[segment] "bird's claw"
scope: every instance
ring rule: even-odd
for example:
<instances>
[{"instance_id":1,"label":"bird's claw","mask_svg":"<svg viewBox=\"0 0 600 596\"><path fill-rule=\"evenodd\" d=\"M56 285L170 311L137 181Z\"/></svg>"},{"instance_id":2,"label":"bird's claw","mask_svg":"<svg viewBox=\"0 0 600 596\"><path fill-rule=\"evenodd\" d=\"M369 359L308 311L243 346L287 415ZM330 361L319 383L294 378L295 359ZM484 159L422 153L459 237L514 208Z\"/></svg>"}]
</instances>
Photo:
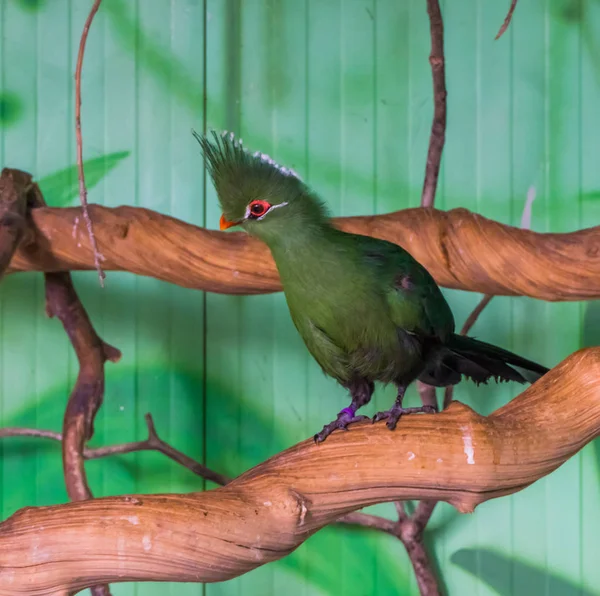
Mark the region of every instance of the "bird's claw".
<instances>
[{"instance_id":1,"label":"bird's claw","mask_svg":"<svg viewBox=\"0 0 600 596\"><path fill-rule=\"evenodd\" d=\"M390 430L394 430L401 416L406 414L419 413L436 413L439 411L435 406L427 405L419 407L404 408L395 405L389 410L380 412L375 415L372 420L373 423L377 422L381 420L387 419L387 426Z\"/></svg>"},{"instance_id":2,"label":"bird's claw","mask_svg":"<svg viewBox=\"0 0 600 596\"><path fill-rule=\"evenodd\" d=\"M325 440L334 430L338 429L346 431L349 424L370 419L366 416L362 415L355 415L350 408L346 408L340 412L335 420L325 425L321 431L313 436L315 443L319 443Z\"/></svg>"}]
</instances>

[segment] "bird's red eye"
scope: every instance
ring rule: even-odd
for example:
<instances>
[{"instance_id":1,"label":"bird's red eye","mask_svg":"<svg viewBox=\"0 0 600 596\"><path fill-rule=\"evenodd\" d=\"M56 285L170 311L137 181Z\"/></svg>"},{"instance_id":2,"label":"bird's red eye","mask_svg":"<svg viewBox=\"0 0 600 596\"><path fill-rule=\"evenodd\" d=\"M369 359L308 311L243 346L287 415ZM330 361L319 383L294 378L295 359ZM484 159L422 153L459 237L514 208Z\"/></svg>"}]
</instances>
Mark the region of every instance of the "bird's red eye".
<instances>
[{"instance_id":1,"label":"bird's red eye","mask_svg":"<svg viewBox=\"0 0 600 596\"><path fill-rule=\"evenodd\" d=\"M256 218L263 216L272 206L266 201L257 200L252 202L249 207L250 215Z\"/></svg>"}]
</instances>

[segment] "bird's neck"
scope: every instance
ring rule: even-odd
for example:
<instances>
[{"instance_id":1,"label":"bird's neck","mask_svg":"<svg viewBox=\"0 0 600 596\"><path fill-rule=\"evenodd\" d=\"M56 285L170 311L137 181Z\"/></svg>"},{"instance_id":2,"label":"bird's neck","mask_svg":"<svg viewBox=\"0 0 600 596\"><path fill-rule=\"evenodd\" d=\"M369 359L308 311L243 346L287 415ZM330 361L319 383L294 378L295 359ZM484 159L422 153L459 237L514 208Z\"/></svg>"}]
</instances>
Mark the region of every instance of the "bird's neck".
<instances>
[{"instance_id":1,"label":"bird's neck","mask_svg":"<svg viewBox=\"0 0 600 596\"><path fill-rule=\"evenodd\" d=\"M275 258L284 256L288 258L302 258L302 255L317 255L326 243L330 245L332 233L335 234L335 230L327 220L320 221L304 221L292 227L287 226L279 233L266 236L263 239L269 247Z\"/></svg>"},{"instance_id":2,"label":"bird's neck","mask_svg":"<svg viewBox=\"0 0 600 596\"><path fill-rule=\"evenodd\" d=\"M298 229L291 230L275 239L271 239L267 242L276 264L285 290L295 291L299 288L307 289L315 284L325 286L342 274L345 265L351 266L347 261L350 256L349 248L340 236L345 235L326 222L313 222L313 225L305 225Z\"/></svg>"}]
</instances>

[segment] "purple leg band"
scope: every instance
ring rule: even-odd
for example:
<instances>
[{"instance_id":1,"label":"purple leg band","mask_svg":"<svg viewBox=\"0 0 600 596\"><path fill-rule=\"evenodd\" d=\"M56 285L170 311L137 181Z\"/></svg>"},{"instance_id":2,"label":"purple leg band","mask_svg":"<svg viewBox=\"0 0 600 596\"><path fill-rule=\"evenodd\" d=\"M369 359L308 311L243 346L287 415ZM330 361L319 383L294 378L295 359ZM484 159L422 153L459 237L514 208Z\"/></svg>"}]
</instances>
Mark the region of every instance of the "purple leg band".
<instances>
[{"instance_id":1,"label":"purple leg band","mask_svg":"<svg viewBox=\"0 0 600 596\"><path fill-rule=\"evenodd\" d=\"M346 407L339 412L339 415L341 415L345 413L352 417L356 416L355 415L355 411L350 407Z\"/></svg>"}]
</instances>

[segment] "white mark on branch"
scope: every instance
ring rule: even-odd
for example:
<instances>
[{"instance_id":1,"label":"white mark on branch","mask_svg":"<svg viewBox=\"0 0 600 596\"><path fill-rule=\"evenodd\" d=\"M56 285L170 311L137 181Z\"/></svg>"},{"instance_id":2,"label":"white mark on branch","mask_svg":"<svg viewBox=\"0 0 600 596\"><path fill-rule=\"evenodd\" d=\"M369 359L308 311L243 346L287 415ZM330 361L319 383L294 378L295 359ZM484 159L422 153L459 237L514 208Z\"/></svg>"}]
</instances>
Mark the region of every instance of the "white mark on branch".
<instances>
[{"instance_id":1,"label":"white mark on branch","mask_svg":"<svg viewBox=\"0 0 600 596\"><path fill-rule=\"evenodd\" d=\"M144 535L142 542L143 548L146 552L150 551L152 547L152 543L151 539L148 535Z\"/></svg>"},{"instance_id":2,"label":"white mark on branch","mask_svg":"<svg viewBox=\"0 0 600 596\"><path fill-rule=\"evenodd\" d=\"M408 454L408 460L411 461L415 458L415 454L414 453L409 451Z\"/></svg>"},{"instance_id":3,"label":"white mark on branch","mask_svg":"<svg viewBox=\"0 0 600 596\"><path fill-rule=\"evenodd\" d=\"M304 525L306 516L308 510L304 502L305 501L302 501L301 506L301 511L299 523L300 526Z\"/></svg>"},{"instance_id":4,"label":"white mark on branch","mask_svg":"<svg viewBox=\"0 0 600 596\"><path fill-rule=\"evenodd\" d=\"M521 222L521 228L531 230L532 210L533 203L536 197L536 190L535 186L531 186L528 190L525 204L522 215Z\"/></svg>"},{"instance_id":5,"label":"white mark on branch","mask_svg":"<svg viewBox=\"0 0 600 596\"><path fill-rule=\"evenodd\" d=\"M266 501L262 504L267 507L271 507L272 506L272 502L270 501Z\"/></svg>"},{"instance_id":6,"label":"white mark on branch","mask_svg":"<svg viewBox=\"0 0 600 596\"><path fill-rule=\"evenodd\" d=\"M123 518L126 522L127 521L132 525L138 525L139 523L139 518L136 516L127 516Z\"/></svg>"},{"instance_id":7,"label":"white mark on branch","mask_svg":"<svg viewBox=\"0 0 600 596\"><path fill-rule=\"evenodd\" d=\"M72 234L73 239L75 239L77 234L77 229L79 222L79 217L77 216L74 221L73 227Z\"/></svg>"},{"instance_id":8,"label":"white mark on branch","mask_svg":"<svg viewBox=\"0 0 600 596\"><path fill-rule=\"evenodd\" d=\"M475 464L474 455L474 449L472 440L471 431L470 427L466 426L461 426L461 430L464 432L462 437L464 448L464 452L467 457L467 464Z\"/></svg>"},{"instance_id":9,"label":"white mark on branch","mask_svg":"<svg viewBox=\"0 0 600 596\"><path fill-rule=\"evenodd\" d=\"M123 536L119 536L117 540L117 555L119 559L118 565L121 570L125 568L127 552L126 549L126 541Z\"/></svg>"},{"instance_id":10,"label":"white mark on branch","mask_svg":"<svg viewBox=\"0 0 600 596\"><path fill-rule=\"evenodd\" d=\"M41 564L47 561L51 558L49 553L44 549L39 547L39 538L36 536L33 540L32 556L32 560L34 564Z\"/></svg>"}]
</instances>

